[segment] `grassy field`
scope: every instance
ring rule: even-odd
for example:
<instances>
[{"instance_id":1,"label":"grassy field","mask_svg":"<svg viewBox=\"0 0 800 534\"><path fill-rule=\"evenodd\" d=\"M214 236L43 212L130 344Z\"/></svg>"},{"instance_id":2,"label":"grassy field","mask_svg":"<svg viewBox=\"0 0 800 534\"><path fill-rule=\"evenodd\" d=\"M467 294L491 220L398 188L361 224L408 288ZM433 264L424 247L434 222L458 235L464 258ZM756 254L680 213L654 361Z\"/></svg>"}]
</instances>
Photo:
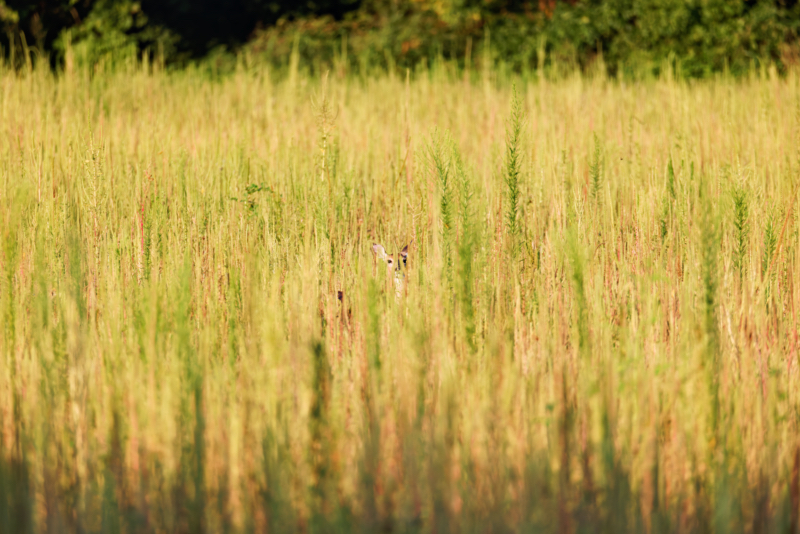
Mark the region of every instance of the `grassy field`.
<instances>
[{"instance_id":1,"label":"grassy field","mask_svg":"<svg viewBox=\"0 0 800 534\"><path fill-rule=\"evenodd\" d=\"M456 73L443 64L418 72L360 74L343 64L321 79L292 66L283 74L243 63L233 75L216 80L197 70L168 73L156 64L136 63L87 72L68 61L64 72L0 70L0 520L1 532L453 532L767 532L797 534L800 503L800 367L798 334L800 243L797 190L800 179L800 73L688 82L667 77L633 83L569 74L514 78L498 72ZM400 286L371 252L375 241L392 253L411 243Z\"/></svg>"}]
</instances>

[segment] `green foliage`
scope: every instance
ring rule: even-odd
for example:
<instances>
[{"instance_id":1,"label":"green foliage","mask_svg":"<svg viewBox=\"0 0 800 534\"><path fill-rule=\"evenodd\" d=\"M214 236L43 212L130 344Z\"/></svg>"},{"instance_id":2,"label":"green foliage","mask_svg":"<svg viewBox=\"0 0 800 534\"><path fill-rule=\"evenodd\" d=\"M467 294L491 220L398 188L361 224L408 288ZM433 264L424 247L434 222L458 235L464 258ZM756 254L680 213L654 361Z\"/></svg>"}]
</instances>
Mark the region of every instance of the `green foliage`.
<instances>
[{"instance_id":1,"label":"green foliage","mask_svg":"<svg viewBox=\"0 0 800 534\"><path fill-rule=\"evenodd\" d=\"M459 190L459 218L460 232L458 242L458 270L460 285L458 289L458 295L465 337L470 349L474 353L477 348L475 337L476 332L473 288L475 283L474 274L475 250L478 238L476 226L473 220L475 214L474 199L474 191L471 177L466 170L460 152L453 142L452 154Z\"/></svg>"},{"instance_id":2,"label":"green foliage","mask_svg":"<svg viewBox=\"0 0 800 534\"><path fill-rule=\"evenodd\" d=\"M588 357L591 350L590 343L588 306L586 286L586 265L585 252L580 242L576 227L570 227L566 242L567 252L567 258L571 271L572 285L575 293L576 307L576 323L578 334L578 345L580 357Z\"/></svg>"},{"instance_id":3,"label":"green foliage","mask_svg":"<svg viewBox=\"0 0 800 534\"><path fill-rule=\"evenodd\" d=\"M506 154L503 178L506 186L506 212L505 216L509 239L512 260L516 258L520 248L520 222L519 218L520 212L520 184L522 152L521 143L522 129L524 118L522 105L515 85L512 92L512 102L511 115L506 127Z\"/></svg>"},{"instance_id":4,"label":"green foliage","mask_svg":"<svg viewBox=\"0 0 800 534\"><path fill-rule=\"evenodd\" d=\"M665 198L662 205L662 213L659 222L659 226L661 242L663 243L668 235L670 223L671 215L671 206L669 201Z\"/></svg>"},{"instance_id":5,"label":"green foliage","mask_svg":"<svg viewBox=\"0 0 800 534\"><path fill-rule=\"evenodd\" d=\"M8 7L8 5L2 0L0 0L0 24L4 27L1 29L7 30L15 25L19 22L19 14L14 10Z\"/></svg>"},{"instance_id":6,"label":"green foliage","mask_svg":"<svg viewBox=\"0 0 800 534\"><path fill-rule=\"evenodd\" d=\"M175 60L179 58L177 54L178 36L166 27L151 20L142 8L142 2L135 0L48 0L42 1L10 0L4 4L0 3L0 24L5 26L5 42L0 41L9 50L18 49L23 52L27 45L36 46L41 54L50 54L53 61L64 62L68 50L73 47L74 59L81 64L93 66L102 61L107 63L126 59L148 49L152 55L158 54L167 59ZM16 54L17 67L23 54Z\"/></svg>"},{"instance_id":7,"label":"green foliage","mask_svg":"<svg viewBox=\"0 0 800 534\"><path fill-rule=\"evenodd\" d=\"M594 152L592 160L590 164L589 170L591 186L591 194L596 204L600 205L602 197L601 195L602 175L602 161L600 141L599 140L596 133L593 133L594 147Z\"/></svg>"},{"instance_id":8,"label":"green foliage","mask_svg":"<svg viewBox=\"0 0 800 534\"><path fill-rule=\"evenodd\" d=\"M361 64L385 68L418 66L422 61L431 64L443 58L457 61L461 66L475 65L486 67L485 59L522 72L545 66L560 68L564 65L588 69L597 64L611 73L638 76L668 71L687 77L702 77L725 70L739 75L761 65L776 64L783 69L797 62L798 51L794 38L800 30L800 4L765 0L746 2L725 0L683 2L678 0L591 0L580 2L541 2L538 10L523 2L441 2L408 0L396 3L394 9L384 9L368 3L342 20L327 18L288 20L258 32L250 44L250 50L279 64L287 57L295 36L300 35L300 54L307 65L336 65L344 57L357 58ZM482 49L488 52L478 61L476 51Z\"/></svg>"},{"instance_id":9,"label":"green foliage","mask_svg":"<svg viewBox=\"0 0 800 534\"><path fill-rule=\"evenodd\" d=\"M142 52L149 50L151 55L159 54L169 62L184 62L189 58L200 58L220 48L232 48L244 43L257 26L273 24L283 17L333 15L340 17L358 5L357 0L321 0L311 3L300 3L283 0L233 0L223 3L207 0L0 0L0 29L10 33L12 39L0 44L15 44L18 35L30 44L39 46L44 53L56 52L62 60L70 42L78 48L80 58L93 65L107 57L111 53L123 56L132 50Z\"/></svg>"},{"instance_id":10,"label":"green foliage","mask_svg":"<svg viewBox=\"0 0 800 534\"><path fill-rule=\"evenodd\" d=\"M660 235L662 244L666 238L673 220L674 205L677 199L676 192L676 187L675 176L672 158L670 157L667 168L667 196L663 199L662 208L662 214L659 222L660 230Z\"/></svg>"},{"instance_id":11,"label":"green foliage","mask_svg":"<svg viewBox=\"0 0 800 534\"><path fill-rule=\"evenodd\" d=\"M329 415L330 405L330 368L325 348L320 340L312 344L314 374L313 383L314 396L309 416L309 432L311 439L309 450L310 455L309 462L312 468L312 481L313 513L323 516L330 511L329 481L333 474L331 471L333 467L330 456L325 453L333 447Z\"/></svg>"},{"instance_id":12,"label":"green foliage","mask_svg":"<svg viewBox=\"0 0 800 534\"><path fill-rule=\"evenodd\" d=\"M381 345L380 341L381 335L381 312L382 304L379 284L374 279L370 279L368 289L368 317L369 321L368 325L369 329L368 342L368 360L371 372L376 373L380 371L382 363L381 358Z\"/></svg>"},{"instance_id":13,"label":"green foliage","mask_svg":"<svg viewBox=\"0 0 800 534\"><path fill-rule=\"evenodd\" d=\"M734 231L734 241L733 260L734 268L737 272L740 279L746 274L747 268L747 257L750 243L749 242L750 223L749 216L749 193L742 184L737 184L732 191L732 197L734 209L733 221Z\"/></svg>"},{"instance_id":14,"label":"green foliage","mask_svg":"<svg viewBox=\"0 0 800 534\"><path fill-rule=\"evenodd\" d=\"M720 241L716 216L715 203L710 197L709 192L701 190L700 206L702 211L700 215L701 231L701 271L703 287L703 315L704 353L705 357L703 362L708 382L708 388L711 399L711 423L708 430L708 438L711 443L718 441L721 428L720 383L720 359L721 345L719 323L719 283L718 258ZM702 183L700 188L707 187L706 183Z\"/></svg>"},{"instance_id":15,"label":"green foliage","mask_svg":"<svg viewBox=\"0 0 800 534\"><path fill-rule=\"evenodd\" d=\"M712 352L716 352L718 349L719 335L717 321L718 296L717 294L719 282L718 275L718 256L719 240L717 224L713 207L710 200L705 200L701 217L702 266L704 310L705 316L705 331Z\"/></svg>"},{"instance_id":16,"label":"green foliage","mask_svg":"<svg viewBox=\"0 0 800 534\"><path fill-rule=\"evenodd\" d=\"M761 265L761 273L762 279L768 277L768 275L775 274L769 272L776 249L779 229L777 227L778 224L775 211L772 211L767 217L764 229L763 244L763 249Z\"/></svg>"},{"instance_id":17,"label":"green foliage","mask_svg":"<svg viewBox=\"0 0 800 534\"><path fill-rule=\"evenodd\" d=\"M353 0L332 0L302 3L282 1L236 0L222 4L210 1L68 0L8 0L0 4L0 24L12 37L1 44L22 49L21 31L28 45L35 45L63 60L69 42L79 50L79 56L92 65L122 51L150 51L175 64L205 57L212 65L233 64L225 54L244 46L250 53L284 67L295 43L300 61L321 73L330 68L346 69L350 61L362 68L405 68L452 59L463 67L503 65L518 71L529 71L547 66L609 69L609 73L639 76L666 71L695 78L726 70L739 74L764 65L776 64L783 69L798 61L796 37L800 31L800 6L797 2L716 0L706 2L674 0L587 0L579 2L542 1L538 5L512 0L473 1L469 0L401 0L389 3Z\"/></svg>"},{"instance_id":18,"label":"green foliage","mask_svg":"<svg viewBox=\"0 0 800 534\"><path fill-rule=\"evenodd\" d=\"M551 17L540 17L538 25L526 31L535 34L541 32L547 36L549 56L587 66L600 58L612 72L659 71L666 67L688 76L702 76L726 69L738 73L749 70L752 62L781 62L782 47L798 29L798 6L766 1L749 3L725 0L706 2L685 2L677 0L613 1L594 0L573 4L557 3ZM509 18L492 31L493 44L500 49L512 51L515 44L522 45L523 28L534 26L520 23L519 19ZM535 46L532 42L515 55L520 59L533 56Z\"/></svg>"},{"instance_id":19,"label":"green foliage","mask_svg":"<svg viewBox=\"0 0 800 534\"><path fill-rule=\"evenodd\" d=\"M436 176L438 185L440 229L444 273L448 286L452 286L452 271L453 261L452 257L455 232L455 226L454 209L456 209L450 154L452 143L449 134L442 134L434 131L431 142L428 148L432 169Z\"/></svg>"},{"instance_id":20,"label":"green foliage","mask_svg":"<svg viewBox=\"0 0 800 534\"><path fill-rule=\"evenodd\" d=\"M34 518L34 501L31 489L31 475L25 452L19 446L9 457L4 449L4 444L0 441L0 488L4 488L0 495L0 527L4 528L4 532L13 532L23 534L36 533Z\"/></svg>"},{"instance_id":21,"label":"green foliage","mask_svg":"<svg viewBox=\"0 0 800 534\"><path fill-rule=\"evenodd\" d=\"M668 164L667 173L667 190L672 200L674 201L677 199L676 190L676 186L675 175L672 158L670 157Z\"/></svg>"},{"instance_id":22,"label":"green foliage","mask_svg":"<svg viewBox=\"0 0 800 534\"><path fill-rule=\"evenodd\" d=\"M138 56L140 51L148 51L151 56L159 56L163 59L178 60L179 37L166 28L153 22L142 9L141 2L133 0L93 0L91 9L79 23L63 31L54 43L54 50L60 58L64 58L68 48L73 46L76 61L81 65L93 66L101 62L110 63Z\"/></svg>"}]
</instances>

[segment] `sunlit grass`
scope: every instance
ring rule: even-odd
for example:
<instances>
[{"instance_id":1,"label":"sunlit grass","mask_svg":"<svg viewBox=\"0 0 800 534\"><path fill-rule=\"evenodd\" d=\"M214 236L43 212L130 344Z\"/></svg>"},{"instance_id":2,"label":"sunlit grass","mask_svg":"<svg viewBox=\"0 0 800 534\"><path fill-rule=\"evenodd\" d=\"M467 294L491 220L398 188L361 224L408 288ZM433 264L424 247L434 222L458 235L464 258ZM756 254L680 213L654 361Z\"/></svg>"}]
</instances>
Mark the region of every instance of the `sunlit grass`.
<instances>
[{"instance_id":1,"label":"sunlit grass","mask_svg":"<svg viewBox=\"0 0 800 534\"><path fill-rule=\"evenodd\" d=\"M195 70L167 73L157 65L133 63L91 73L68 63L65 73L0 71L0 527L6 532L319 532L690 531L797 532L800 497L800 395L797 327L800 220L796 217L800 135L800 82L795 73L689 83L669 78L631 83L576 75L522 79L484 72L467 79L441 66L414 74L332 75L321 80L293 70L288 76L251 65L214 82ZM370 252L374 241L393 254L411 243L402 293Z\"/></svg>"}]
</instances>

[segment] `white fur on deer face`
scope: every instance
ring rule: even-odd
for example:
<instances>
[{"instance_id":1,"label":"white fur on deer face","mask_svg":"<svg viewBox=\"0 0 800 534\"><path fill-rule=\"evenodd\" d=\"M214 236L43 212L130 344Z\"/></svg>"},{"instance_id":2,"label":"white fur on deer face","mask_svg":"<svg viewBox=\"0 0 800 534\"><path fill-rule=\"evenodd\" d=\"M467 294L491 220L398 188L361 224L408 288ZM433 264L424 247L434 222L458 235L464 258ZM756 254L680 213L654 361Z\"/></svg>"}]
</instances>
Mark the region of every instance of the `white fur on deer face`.
<instances>
[{"instance_id":1,"label":"white fur on deer face","mask_svg":"<svg viewBox=\"0 0 800 534\"><path fill-rule=\"evenodd\" d=\"M403 250L399 254L399 260L395 260L395 255L391 254L387 254L385 248L379 244L373 244L372 249L374 255L379 259L385 262L387 266L387 270L390 272L395 271L400 271L405 267L407 259L408 245L405 246Z\"/></svg>"},{"instance_id":2,"label":"white fur on deer face","mask_svg":"<svg viewBox=\"0 0 800 534\"><path fill-rule=\"evenodd\" d=\"M394 274L394 278L397 296L402 293L405 275L402 271L406 265L408 253L408 244L398 253L397 258L393 255L387 254L385 248L379 244L373 244L372 251L376 258L386 262L387 274Z\"/></svg>"}]
</instances>

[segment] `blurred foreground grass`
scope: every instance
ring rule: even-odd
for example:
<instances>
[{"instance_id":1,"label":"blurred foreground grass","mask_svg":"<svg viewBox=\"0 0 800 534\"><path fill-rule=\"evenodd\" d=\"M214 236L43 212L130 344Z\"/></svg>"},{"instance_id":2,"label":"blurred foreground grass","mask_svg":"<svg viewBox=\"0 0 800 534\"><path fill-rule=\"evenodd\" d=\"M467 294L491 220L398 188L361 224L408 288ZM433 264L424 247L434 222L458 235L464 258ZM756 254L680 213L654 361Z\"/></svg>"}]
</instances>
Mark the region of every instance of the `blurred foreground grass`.
<instances>
[{"instance_id":1,"label":"blurred foreground grass","mask_svg":"<svg viewBox=\"0 0 800 534\"><path fill-rule=\"evenodd\" d=\"M773 532L797 534L800 503L800 396L798 346L800 219L796 213L800 166L800 77L795 73L689 83L666 77L632 84L580 75L512 80L491 72L464 78L441 67L412 75L332 76L327 80L242 66L230 77L212 82L196 70L168 73L146 62L88 74L68 62L66 73L0 71L0 528L4 532ZM401 296L369 251L374 241L395 252L413 240Z\"/></svg>"}]
</instances>

